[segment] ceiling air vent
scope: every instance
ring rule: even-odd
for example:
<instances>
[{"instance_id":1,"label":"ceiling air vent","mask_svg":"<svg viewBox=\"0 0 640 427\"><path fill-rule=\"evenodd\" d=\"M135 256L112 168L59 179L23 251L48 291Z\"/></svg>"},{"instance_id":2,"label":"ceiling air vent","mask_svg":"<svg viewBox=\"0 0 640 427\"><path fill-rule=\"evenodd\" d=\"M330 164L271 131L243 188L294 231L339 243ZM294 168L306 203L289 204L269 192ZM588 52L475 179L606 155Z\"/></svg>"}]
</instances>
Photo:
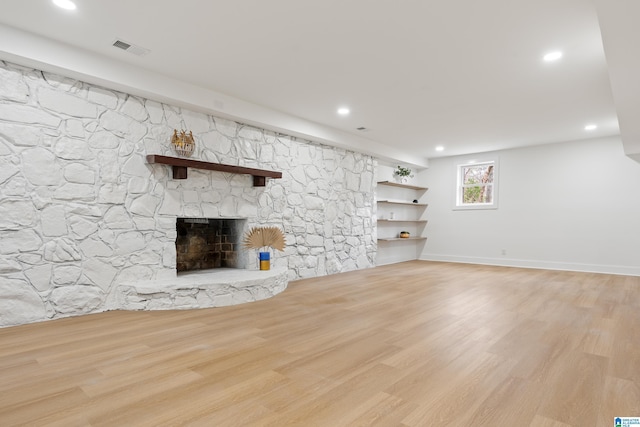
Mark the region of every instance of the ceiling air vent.
<instances>
[{"instance_id":1,"label":"ceiling air vent","mask_svg":"<svg viewBox=\"0 0 640 427\"><path fill-rule=\"evenodd\" d=\"M118 39L113 42L113 46L139 56L143 56L149 53L150 50L132 44L119 39Z\"/></svg>"}]
</instances>

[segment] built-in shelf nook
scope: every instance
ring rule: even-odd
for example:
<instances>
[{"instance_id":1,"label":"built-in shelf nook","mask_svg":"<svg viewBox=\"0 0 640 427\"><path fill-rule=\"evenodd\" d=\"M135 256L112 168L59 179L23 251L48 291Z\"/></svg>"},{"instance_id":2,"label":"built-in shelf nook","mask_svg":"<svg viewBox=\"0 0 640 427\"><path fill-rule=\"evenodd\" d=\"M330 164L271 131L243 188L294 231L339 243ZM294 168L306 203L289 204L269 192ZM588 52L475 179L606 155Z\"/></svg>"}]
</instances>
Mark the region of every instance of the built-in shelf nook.
<instances>
[{"instance_id":1,"label":"built-in shelf nook","mask_svg":"<svg viewBox=\"0 0 640 427\"><path fill-rule=\"evenodd\" d=\"M187 168L193 168L223 172L239 174L248 174L253 176L253 187L265 187L267 178L282 178L281 172L231 165L181 158L159 155L147 155L146 157L148 164L162 164L172 166L173 175L173 179L187 179Z\"/></svg>"},{"instance_id":2,"label":"built-in shelf nook","mask_svg":"<svg viewBox=\"0 0 640 427\"><path fill-rule=\"evenodd\" d=\"M424 245L420 243L428 239L423 235L427 221L423 216L428 205L419 201L429 188L390 181L378 181L377 215L378 233L377 241L382 244L378 246L381 263L389 263L418 258L420 250Z\"/></svg>"}]
</instances>

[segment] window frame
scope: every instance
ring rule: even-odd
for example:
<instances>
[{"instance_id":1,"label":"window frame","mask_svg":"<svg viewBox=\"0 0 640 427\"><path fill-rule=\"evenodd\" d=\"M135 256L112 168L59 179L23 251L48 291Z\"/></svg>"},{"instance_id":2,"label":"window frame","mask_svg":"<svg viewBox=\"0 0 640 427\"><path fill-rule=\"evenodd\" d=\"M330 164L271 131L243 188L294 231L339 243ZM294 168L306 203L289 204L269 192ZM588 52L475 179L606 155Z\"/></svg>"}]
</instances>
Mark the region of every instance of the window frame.
<instances>
[{"instance_id":1,"label":"window frame","mask_svg":"<svg viewBox=\"0 0 640 427\"><path fill-rule=\"evenodd\" d=\"M484 158L482 159L472 159L464 160L458 163L455 168L455 185L453 209L456 210L479 210L498 209L499 162L498 158ZM462 197L464 185L463 182L463 173L464 168L484 165L493 165L493 182L490 184L492 188L492 203L462 203Z\"/></svg>"}]
</instances>

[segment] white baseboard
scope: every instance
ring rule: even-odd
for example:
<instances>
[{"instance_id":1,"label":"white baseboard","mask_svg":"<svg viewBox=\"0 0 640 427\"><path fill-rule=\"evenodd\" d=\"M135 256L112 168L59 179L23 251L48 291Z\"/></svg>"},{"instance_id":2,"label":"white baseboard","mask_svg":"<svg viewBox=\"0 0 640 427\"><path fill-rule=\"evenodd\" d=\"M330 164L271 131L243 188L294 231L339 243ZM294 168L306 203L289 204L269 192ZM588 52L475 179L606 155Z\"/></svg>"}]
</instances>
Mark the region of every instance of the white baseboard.
<instances>
[{"instance_id":1,"label":"white baseboard","mask_svg":"<svg viewBox=\"0 0 640 427\"><path fill-rule=\"evenodd\" d=\"M418 259L428 261L434 261L475 264L512 267L572 271L610 274L634 276L640 276L640 267L634 266L604 265L557 262L545 261L516 259L494 258L471 257L448 255L428 254L424 254Z\"/></svg>"}]
</instances>

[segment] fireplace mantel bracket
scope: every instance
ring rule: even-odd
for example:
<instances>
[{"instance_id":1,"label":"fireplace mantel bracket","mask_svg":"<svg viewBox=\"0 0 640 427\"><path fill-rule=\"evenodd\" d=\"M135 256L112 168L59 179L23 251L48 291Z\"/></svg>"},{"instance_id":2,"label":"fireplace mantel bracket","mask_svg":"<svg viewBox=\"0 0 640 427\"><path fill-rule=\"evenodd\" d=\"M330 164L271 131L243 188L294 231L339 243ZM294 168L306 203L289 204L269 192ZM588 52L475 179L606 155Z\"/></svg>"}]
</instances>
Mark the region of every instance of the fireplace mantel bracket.
<instances>
[{"instance_id":1,"label":"fireplace mantel bracket","mask_svg":"<svg viewBox=\"0 0 640 427\"><path fill-rule=\"evenodd\" d=\"M162 164L172 166L173 175L173 179L187 179L187 167L208 170L240 174L248 174L253 176L253 187L265 187L267 178L282 178L282 172L250 168L196 160L159 155L147 155L146 157L148 164Z\"/></svg>"}]
</instances>

